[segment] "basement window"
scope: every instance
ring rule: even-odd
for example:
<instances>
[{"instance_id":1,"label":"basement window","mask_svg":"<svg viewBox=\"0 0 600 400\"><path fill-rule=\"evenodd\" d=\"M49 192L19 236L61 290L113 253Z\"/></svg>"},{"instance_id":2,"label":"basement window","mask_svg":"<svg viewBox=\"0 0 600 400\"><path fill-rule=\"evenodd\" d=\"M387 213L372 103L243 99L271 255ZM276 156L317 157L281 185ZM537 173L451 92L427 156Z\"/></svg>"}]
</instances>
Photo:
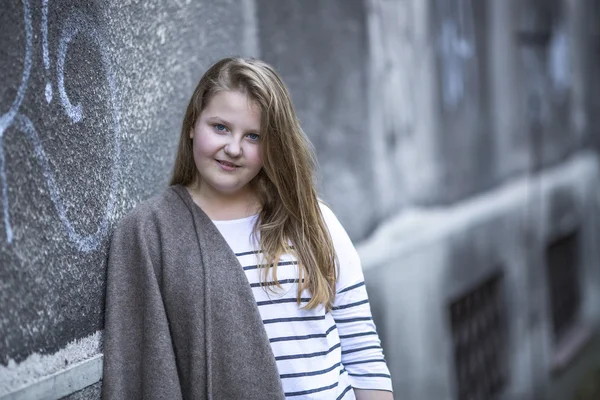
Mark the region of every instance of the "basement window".
<instances>
[{"instance_id":1,"label":"basement window","mask_svg":"<svg viewBox=\"0 0 600 400\"><path fill-rule=\"evenodd\" d=\"M546 255L546 262L549 297L550 302L555 353L552 363L552 371L556 373L564 369L568 364L581 350L592 334L588 326L579 323L581 302L580 267L579 251L580 245L579 232L576 230L568 234L564 235L553 241L547 246Z\"/></svg>"},{"instance_id":2,"label":"basement window","mask_svg":"<svg viewBox=\"0 0 600 400\"><path fill-rule=\"evenodd\" d=\"M507 329L504 299L502 292L502 273L496 273L450 303L450 313L458 396L458 400L488 400L499 399L506 385L507 379L507 365L505 355L506 351Z\"/></svg>"},{"instance_id":3,"label":"basement window","mask_svg":"<svg viewBox=\"0 0 600 400\"><path fill-rule=\"evenodd\" d=\"M573 232L550 243L547 249L547 274L551 307L552 311L553 333L555 343L560 343L574 326L579 310L581 301L580 294L578 256L578 244L579 242L577 233Z\"/></svg>"}]
</instances>

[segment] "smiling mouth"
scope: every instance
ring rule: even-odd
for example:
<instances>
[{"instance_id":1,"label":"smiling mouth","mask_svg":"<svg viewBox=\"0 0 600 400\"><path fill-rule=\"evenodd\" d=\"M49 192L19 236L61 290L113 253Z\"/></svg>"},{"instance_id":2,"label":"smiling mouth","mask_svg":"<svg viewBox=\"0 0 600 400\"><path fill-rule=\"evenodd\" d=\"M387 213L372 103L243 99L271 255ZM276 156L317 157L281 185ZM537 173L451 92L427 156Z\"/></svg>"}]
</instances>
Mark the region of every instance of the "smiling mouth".
<instances>
[{"instance_id":1,"label":"smiling mouth","mask_svg":"<svg viewBox=\"0 0 600 400\"><path fill-rule=\"evenodd\" d=\"M230 162L225 161L216 159L218 160L215 160L220 163L220 164L231 168L235 168L239 167L239 166Z\"/></svg>"}]
</instances>

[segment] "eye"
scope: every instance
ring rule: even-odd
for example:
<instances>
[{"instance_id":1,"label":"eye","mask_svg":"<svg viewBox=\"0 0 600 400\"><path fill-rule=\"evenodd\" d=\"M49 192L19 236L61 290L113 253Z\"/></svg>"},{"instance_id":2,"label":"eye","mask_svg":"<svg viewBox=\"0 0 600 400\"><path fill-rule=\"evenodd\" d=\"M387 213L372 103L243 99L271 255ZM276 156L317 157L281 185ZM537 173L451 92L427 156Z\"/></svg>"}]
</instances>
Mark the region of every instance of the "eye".
<instances>
[{"instance_id":1,"label":"eye","mask_svg":"<svg viewBox=\"0 0 600 400\"><path fill-rule=\"evenodd\" d=\"M255 133L250 133L246 136L251 140L254 141L258 141L260 137L261 136Z\"/></svg>"},{"instance_id":2,"label":"eye","mask_svg":"<svg viewBox=\"0 0 600 400\"><path fill-rule=\"evenodd\" d=\"M219 132L225 132L227 129L225 125L221 124L213 124L214 128Z\"/></svg>"}]
</instances>

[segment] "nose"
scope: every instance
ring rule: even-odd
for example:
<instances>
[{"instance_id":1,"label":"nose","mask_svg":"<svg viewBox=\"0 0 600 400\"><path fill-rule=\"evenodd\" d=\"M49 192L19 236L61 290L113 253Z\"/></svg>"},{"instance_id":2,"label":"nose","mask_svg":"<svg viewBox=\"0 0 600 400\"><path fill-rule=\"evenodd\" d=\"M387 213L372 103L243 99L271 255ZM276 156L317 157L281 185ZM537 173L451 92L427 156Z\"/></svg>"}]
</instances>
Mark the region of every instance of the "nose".
<instances>
[{"instance_id":1,"label":"nose","mask_svg":"<svg viewBox=\"0 0 600 400\"><path fill-rule=\"evenodd\" d=\"M239 157L242 153L242 149L241 144L237 139L233 138L225 145L224 150L227 155L233 158Z\"/></svg>"}]
</instances>

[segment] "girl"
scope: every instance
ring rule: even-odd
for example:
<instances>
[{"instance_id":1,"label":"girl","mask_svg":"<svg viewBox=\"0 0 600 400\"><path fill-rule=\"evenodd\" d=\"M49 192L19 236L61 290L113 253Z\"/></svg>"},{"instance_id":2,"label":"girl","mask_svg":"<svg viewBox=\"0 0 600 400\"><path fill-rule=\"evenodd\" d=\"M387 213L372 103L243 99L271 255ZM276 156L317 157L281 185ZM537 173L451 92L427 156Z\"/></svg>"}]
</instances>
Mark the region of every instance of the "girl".
<instances>
[{"instance_id":1,"label":"girl","mask_svg":"<svg viewBox=\"0 0 600 400\"><path fill-rule=\"evenodd\" d=\"M313 155L307 138L301 130L287 90L277 73L269 65L253 59L229 58L217 62L203 75L186 109L171 185L163 194L139 205L121 221L113 236L109 257L105 326L103 398L110 399L382 399L392 399L391 380L372 319L359 258L346 232L329 208L318 201L313 180Z\"/></svg>"}]
</instances>

